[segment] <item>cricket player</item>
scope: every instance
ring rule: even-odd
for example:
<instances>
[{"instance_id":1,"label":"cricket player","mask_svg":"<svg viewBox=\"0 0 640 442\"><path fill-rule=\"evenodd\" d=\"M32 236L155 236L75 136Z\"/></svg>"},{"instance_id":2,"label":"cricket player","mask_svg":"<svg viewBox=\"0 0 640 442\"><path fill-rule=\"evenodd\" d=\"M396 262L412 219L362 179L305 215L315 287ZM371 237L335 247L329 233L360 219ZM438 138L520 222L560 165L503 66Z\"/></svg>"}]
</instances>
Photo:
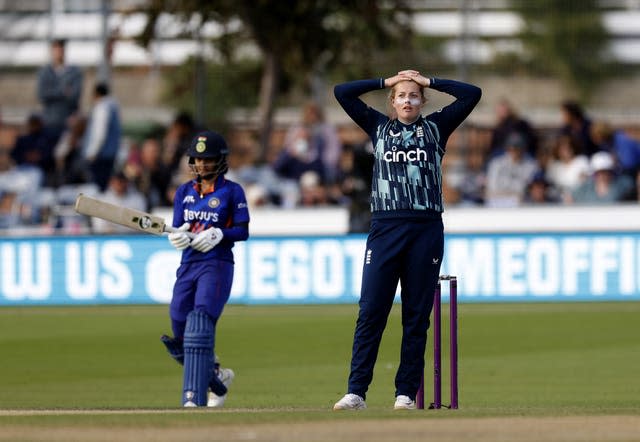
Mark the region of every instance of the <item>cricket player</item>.
<instances>
[{"instance_id":1,"label":"cricket player","mask_svg":"<svg viewBox=\"0 0 640 442\"><path fill-rule=\"evenodd\" d=\"M215 132L207 131L195 135L187 153L190 167L196 178L179 186L175 194L173 224L179 230L168 235L169 241L182 255L170 305L170 315L174 337L163 336L162 340L171 356L184 366L184 375L182 405L186 407L222 407L227 396L227 388L235 376L232 370L217 367L214 350L216 324L230 295L234 269L233 246L236 241L245 241L248 237L249 213L244 191L239 184L226 179L228 147L222 136Z\"/></svg>"},{"instance_id":2,"label":"cricket player","mask_svg":"<svg viewBox=\"0 0 640 442\"><path fill-rule=\"evenodd\" d=\"M423 370L426 336L444 249L442 182L442 161L448 138L470 113L480 100L481 91L478 87L457 81L425 77L415 70L405 70L391 77L356 81L337 85L334 91L336 98L346 112L371 138L374 148L374 161L371 200L372 219L367 240L358 315L355 329L347 394L334 405L334 410L366 409L365 398L372 377L379 346L399 281L401 285L402 319L403 330L400 361L395 380L395 409L413 409ZM390 87L389 103L394 114L391 118L368 106L359 98L361 94ZM426 98L424 92L425 87L456 97L451 104L425 117L421 114Z\"/></svg>"}]
</instances>

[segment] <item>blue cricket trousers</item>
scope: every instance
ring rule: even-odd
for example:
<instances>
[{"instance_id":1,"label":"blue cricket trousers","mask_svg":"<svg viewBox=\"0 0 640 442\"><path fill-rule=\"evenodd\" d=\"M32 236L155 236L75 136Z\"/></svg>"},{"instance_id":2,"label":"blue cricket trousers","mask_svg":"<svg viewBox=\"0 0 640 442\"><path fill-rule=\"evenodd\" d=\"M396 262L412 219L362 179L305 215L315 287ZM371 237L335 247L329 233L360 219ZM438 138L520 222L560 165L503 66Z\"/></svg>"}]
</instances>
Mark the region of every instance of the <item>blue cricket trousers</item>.
<instances>
[{"instance_id":1,"label":"blue cricket trousers","mask_svg":"<svg viewBox=\"0 0 640 442\"><path fill-rule=\"evenodd\" d=\"M379 347L399 282L401 286L402 324L403 329L400 362L395 379L396 395L406 395L415 400L424 366L424 356L430 317L444 249L444 237L442 219L374 219L371 224L366 249L358 317L355 330L352 353L351 370L348 382L348 391L364 398L371 382Z\"/></svg>"}]
</instances>

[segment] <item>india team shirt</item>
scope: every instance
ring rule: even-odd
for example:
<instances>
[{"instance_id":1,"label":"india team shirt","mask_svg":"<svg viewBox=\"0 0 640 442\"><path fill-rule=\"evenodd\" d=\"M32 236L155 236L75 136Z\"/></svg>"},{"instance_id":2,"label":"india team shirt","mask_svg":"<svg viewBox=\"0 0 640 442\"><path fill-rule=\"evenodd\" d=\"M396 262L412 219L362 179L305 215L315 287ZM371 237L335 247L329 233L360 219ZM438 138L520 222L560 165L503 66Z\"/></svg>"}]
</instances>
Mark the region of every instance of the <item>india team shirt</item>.
<instances>
[{"instance_id":1,"label":"india team shirt","mask_svg":"<svg viewBox=\"0 0 640 442\"><path fill-rule=\"evenodd\" d=\"M232 248L234 243L232 232L234 225L249 223L249 211L244 191L240 185L223 177L218 177L215 182L214 191L201 196L196 187L196 181L192 180L178 187L174 199L173 227L179 227L187 221L191 224L190 232L197 233L212 227L220 228L225 235L222 241L210 251L206 253L199 252L189 247L182 252L182 263L213 259L218 259L233 262Z\"/></svg>"}]
</instances>

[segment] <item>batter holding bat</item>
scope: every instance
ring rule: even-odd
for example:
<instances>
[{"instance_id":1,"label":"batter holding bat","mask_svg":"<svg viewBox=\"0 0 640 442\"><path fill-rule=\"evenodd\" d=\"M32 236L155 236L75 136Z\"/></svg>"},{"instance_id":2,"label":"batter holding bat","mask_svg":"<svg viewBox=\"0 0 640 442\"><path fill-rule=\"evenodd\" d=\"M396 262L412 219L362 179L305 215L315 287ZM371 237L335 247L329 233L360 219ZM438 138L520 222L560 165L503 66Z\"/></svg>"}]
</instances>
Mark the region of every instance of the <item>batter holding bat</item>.
<instances>
[{"instance_id":1,"label":"batter holding bat","mask_svg":"<svg viewBox=\"0 0 640 442\"><path fill-rule=\"evenodd\" d=\"M227 388L234 376L233 370L217 367L214 349L216 324L230 295L234 270L233 246L236 241L243 241L248 238L249 213L244 191L239 184L226 179L228 147L223 137L215 132L208 131L196 134L187 153L190 167L196 177L176 189L174 200L173 226L178 229L168 235L169 241L182 255L170 305L170 315L174 337L163 336L162 340L171 356L184 366L182 405L186 407L222 407L227 396Z\"/></svg>"},{"instance_id":2,"label":"batter holding bat","mask_svg":"<svg viewBox=\"0 0 640 442\"><path fill-rule=\"evenodd\" d=\"M444 249L442 182L442 161L448 138L472 111L481 98L481 90L476 86L452 80L426 77L414 70L404 70L391 77L356 81L337 85L334 91L336 98L346 112L370 137L374 147L374 162L371 199L372 220L367 240L358 315L355 329L347 394L334 405L333 410L353 410L366 408L365 397L372 378L379 347L399 282L401 283L402 321L403 331L399 366L395 378L395 409L413 409L423 370L427 331ZM394 114L391 118L368 106L359 98L361 94L390 87L389 102ZM451 95L457 100L438 111L423 117L421 113L426 101L425 87Z\"/></svg>"}]
</instances>

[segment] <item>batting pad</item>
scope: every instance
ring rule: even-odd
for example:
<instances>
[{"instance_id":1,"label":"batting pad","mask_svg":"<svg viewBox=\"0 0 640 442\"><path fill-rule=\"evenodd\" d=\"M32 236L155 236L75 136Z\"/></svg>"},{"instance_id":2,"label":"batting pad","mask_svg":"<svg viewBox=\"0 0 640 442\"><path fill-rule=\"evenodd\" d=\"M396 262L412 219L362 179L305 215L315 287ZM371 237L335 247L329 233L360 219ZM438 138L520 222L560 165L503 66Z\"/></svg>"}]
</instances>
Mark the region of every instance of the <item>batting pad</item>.
<instances>
[{"instance_id":1,"label":"batting pad","mask_svg":"<svg viewBox=\"0 0 640 442\"><path fill-rule=\"evenodd\" d=\"M188 314L187 319L184 338L184 375L182 405L189 402L199 406L206 406L208 401L208 387L213 371L213 349L215 329L210 317L203 310L194 310Z\"/></svg>"}]
</instances>

